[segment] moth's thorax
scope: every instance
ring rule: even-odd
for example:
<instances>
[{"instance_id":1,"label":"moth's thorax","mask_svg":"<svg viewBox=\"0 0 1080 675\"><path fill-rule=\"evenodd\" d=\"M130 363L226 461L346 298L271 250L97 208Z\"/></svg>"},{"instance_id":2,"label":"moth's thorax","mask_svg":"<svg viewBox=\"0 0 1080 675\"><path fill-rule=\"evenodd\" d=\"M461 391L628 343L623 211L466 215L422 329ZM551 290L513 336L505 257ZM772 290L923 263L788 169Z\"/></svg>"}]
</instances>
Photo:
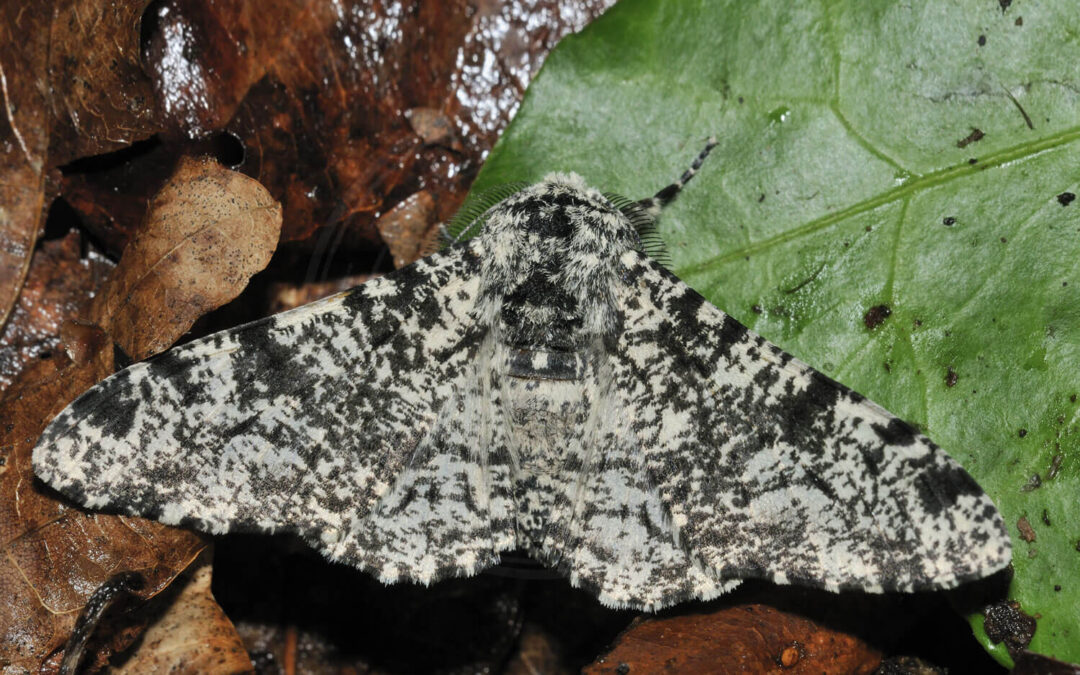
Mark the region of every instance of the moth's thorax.
<instances>
[{"instance_id":1,"label":"moth's thorax","mask_svg":"<svg viewBox=\"0 0 1080 675\"><path fill-rule=\"evenodd\" d=\"M484 308L504 344L527 349L575 351L617 329L612 292L617 279L618 260L621 254L636 244L636 234L630 221L600 192L587 187L577 174L550 174L541 182L513 195L491 210L483 235L488 242L481 295Z\"/></svg>"}]
</instances>

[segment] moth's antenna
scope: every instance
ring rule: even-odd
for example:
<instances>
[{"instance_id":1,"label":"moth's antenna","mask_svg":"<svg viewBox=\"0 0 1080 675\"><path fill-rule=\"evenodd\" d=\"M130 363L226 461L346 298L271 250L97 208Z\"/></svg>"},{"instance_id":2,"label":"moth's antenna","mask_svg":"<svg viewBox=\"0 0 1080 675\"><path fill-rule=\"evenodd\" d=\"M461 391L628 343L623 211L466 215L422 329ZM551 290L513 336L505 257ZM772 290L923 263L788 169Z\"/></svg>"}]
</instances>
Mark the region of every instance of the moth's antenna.
<instances>
[{"instance_id":1,"label":"moth's antenna","mask_svg":"<svg viewBox=\"0 0 1080 675\"><path fill-rule=\"evenodd\" d=\"M711 136L708 140L706 145L689 167L677 181L665 187L656 193L653 197L641 200L638 203L651 218L656 219L664 207L674 200L683 188L701 167L704 161L711 151L718 143L716 136Z\"/></svg>"}]
</instances>

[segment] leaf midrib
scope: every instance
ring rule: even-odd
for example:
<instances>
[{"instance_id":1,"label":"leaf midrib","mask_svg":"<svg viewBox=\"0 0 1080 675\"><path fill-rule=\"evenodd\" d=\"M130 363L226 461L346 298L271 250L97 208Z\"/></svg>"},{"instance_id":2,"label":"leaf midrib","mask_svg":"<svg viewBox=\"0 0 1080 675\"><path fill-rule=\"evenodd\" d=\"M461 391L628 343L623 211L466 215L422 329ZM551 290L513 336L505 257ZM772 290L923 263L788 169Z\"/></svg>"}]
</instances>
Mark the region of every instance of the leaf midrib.
<instances>
[{"instance_id":1,"label":"leaf midrib","mask_svg":"<svg viewBox=\"0 0 1080 675\"><path fill-rule=\"evenodd\" d=\"M900 185L776 235L679 269L677 275L684 278L707 272L728 263L816 232L836 223L896 201L909 198L919 193L960 178L1020 160L1034 158L1040 154L1080 139L1080 125L1047 137L1010 147L980 159L977 164L962 164L916 176Z\"/></svg>"}]
</instances>

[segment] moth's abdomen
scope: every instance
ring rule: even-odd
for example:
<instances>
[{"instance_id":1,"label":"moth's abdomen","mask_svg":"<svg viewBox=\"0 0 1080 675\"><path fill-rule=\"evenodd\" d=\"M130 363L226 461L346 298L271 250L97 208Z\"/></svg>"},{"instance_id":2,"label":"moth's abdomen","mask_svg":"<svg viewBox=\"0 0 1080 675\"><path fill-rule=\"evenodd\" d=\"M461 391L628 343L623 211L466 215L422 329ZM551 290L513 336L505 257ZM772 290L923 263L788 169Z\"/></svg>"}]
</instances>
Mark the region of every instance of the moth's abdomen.
<instances>
[{"instance_id":1,"label":"moth's abdomen","mask_svg":"<svg viewBox=\"0 0 1080 675\"><path fill-rule=\"evenodd\" d=\"M575 483L584 463L582 437L592 403L586 389L579 380L540 379L512 376L503 379L502 393L509 425L510 448L515 475L513 481L517 514L518 544L524 548L543 548L553 533L565 530L570 512L571 495L568 487Z\"/></svg>"}]
</instances>

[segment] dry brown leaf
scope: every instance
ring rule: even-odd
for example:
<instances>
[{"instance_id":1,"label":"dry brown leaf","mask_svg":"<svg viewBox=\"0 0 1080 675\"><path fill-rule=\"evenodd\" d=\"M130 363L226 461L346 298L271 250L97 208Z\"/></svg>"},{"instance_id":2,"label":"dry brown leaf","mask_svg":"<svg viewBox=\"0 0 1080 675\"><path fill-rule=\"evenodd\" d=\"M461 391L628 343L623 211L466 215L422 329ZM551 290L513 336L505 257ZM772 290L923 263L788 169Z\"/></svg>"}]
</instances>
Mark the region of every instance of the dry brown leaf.
<instances>
[{"instance_id":1,"label":"dry brown leaf","mask_svg":"<svg viewBox=\"0 0 1080 675\"><path fill-rule=\"evenodd\" d=\"M881 661L881 653L856 637L829 628L798 615L761 604L743 604L706 614L693 614L660 619L650 618L636 622L617 640L613 649L584 670L586 674L671 672L688 673L786 673L845 674L872 673Z\"/></svg>"},{"instance_id":2,"label":"dry brown leaf","mask_svg":"<svg viewBox=\"0 0 1080 675\"><path fill-rule=\"evenodd\" d=\"M435 249L437 232L434 227L437 212L434 197L425 190L421 190L401 202L377 221L377 226L384 242L386 243L393 257L395 268L400 268L415 261L431 250Z\"/></svg>"},{"instance_id":3,"label":"dry brown leaf","mask_svg":"<svg viewBox=\"0 0 1080 675\"><path fill-rule=\"evenodd\" d=\"M105 670L112 675L133 675L143 673L171 673L175 675L205 673L221 675L251 672L252 663L233 625L214 599L211 590L212 569L208 557L204 553L198 562L177 579L167 593L176 597L164 598L166 610L150 624L136 649L120 666Z\"/></svg>"},{"instance_id":4,"label":"dry brown leaf","mask_svg":"<svg viewBox=\"0 0 1080 675\"><path fill-rule=\"evenodd\" d=\"M78 157L115 150L156 133L161 127L153 100L151 83L140 67L139 20L149 0L57 0L53 2L0 2L0 247L0 328L4 325L26 273L45 207L53 198L55 180L45 181L51 170Z\"/></svg>"},{"instance_id":5,"label":"dry brown leaf","mask_svg":"<svg viewBox=\"0 0 1080 675\"><path fill-rule=\"evenodd\" d=\"M27 10L21 2L0 2L0 329L6 324L28 269L34 244L37 239L45 194L44 181L48 135L45 90L39 81L47 65L49 8Z\"/></svg>"},{"instance_id":6,"label":"dry brown leaf","mask_svg":"<svg viewBox=\"0 0 1080 675\"><path fill-rule=\"evenodd\" d=\"M34 73L35 78L47 81L52 119L49 147L49 166L59 166L78 158L113 151L150 136L162 129L159 112L154 105L151 79L143 72L140 56L140 19L150 0L54 0L53 2L11 3L26 12L40 12L51 18L48 24L48 68Z\"/></svg>"},{"instance_id":7,"label":"dry brown leaf","mask_svg":"<svg viewBox=\"0 0 1080 675\"><path fill-rule=\"evenodd\" d=\"M92 319L107 329L115 342L135 361L166 349L205 313L230 301L245 287L251 275L265 267L277 245L281 223L281 208L257 181L227 169L211 159L183 159L176 172L151 202L145 224L125 250L121 262L91 309Z\"/></svg>"}]
</instances>

